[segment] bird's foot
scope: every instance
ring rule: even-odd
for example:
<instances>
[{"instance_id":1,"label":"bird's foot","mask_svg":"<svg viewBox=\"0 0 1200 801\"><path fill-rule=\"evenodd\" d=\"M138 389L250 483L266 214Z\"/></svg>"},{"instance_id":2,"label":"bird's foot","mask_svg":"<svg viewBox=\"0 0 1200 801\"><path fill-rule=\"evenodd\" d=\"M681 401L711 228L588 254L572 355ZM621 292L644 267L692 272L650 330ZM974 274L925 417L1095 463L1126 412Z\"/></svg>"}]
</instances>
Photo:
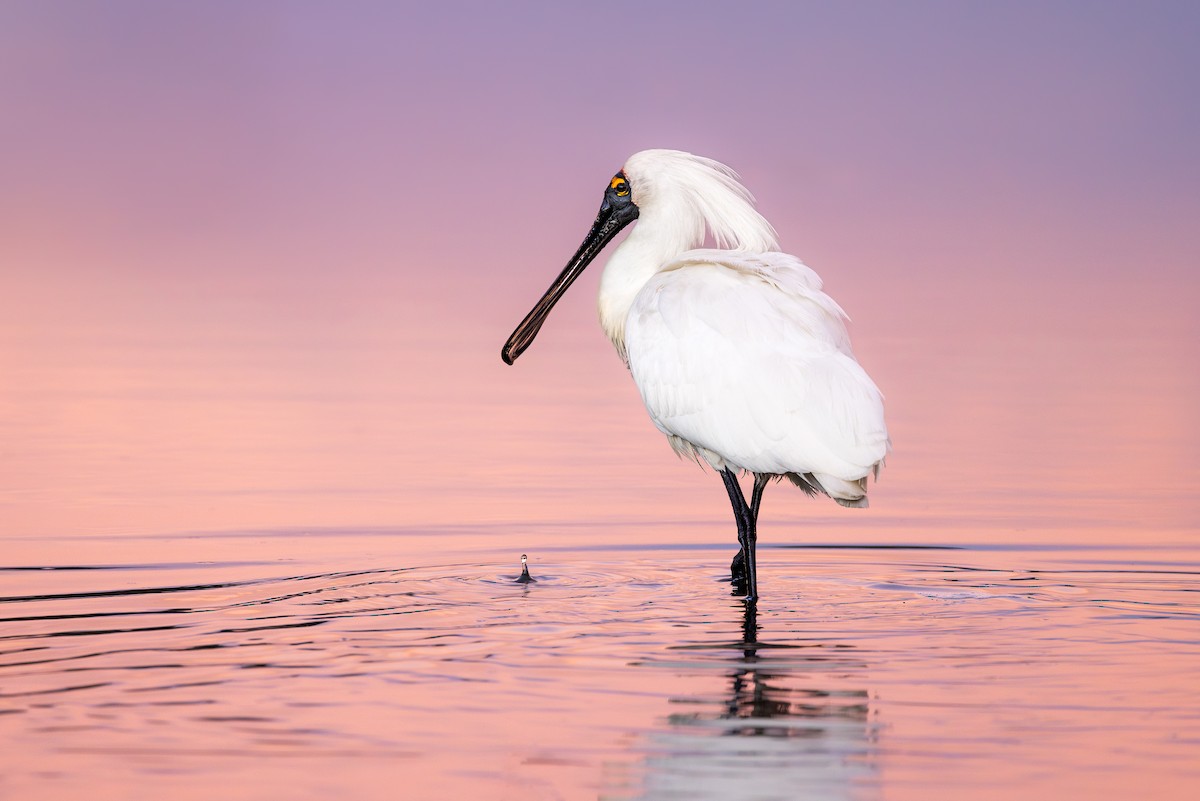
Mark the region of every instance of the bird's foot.
<instances>
[{"instance_id":1,"label":"bird's foot","mask_svg":"<svg viewBox=\"0 0 1200 801\"><path fill-rule=\"evenodd\" d=\"M731 595L738 596L745 596L749 589L748 574L746 568L744 551L740 550L731 562Z\"/></svg>"},{"instance_id":2,"label":"bird's foot","mask_svg":"<svg viewBox=\"0 0 1200 801\"><path fill-rule=\"evenodd\" d=\"M739 550L733 559L730 566L731 576L731 580L735 585L745 583L747 579L747 573L745 559L745 554L743 550Z\"/></svg>"}]
</instances>

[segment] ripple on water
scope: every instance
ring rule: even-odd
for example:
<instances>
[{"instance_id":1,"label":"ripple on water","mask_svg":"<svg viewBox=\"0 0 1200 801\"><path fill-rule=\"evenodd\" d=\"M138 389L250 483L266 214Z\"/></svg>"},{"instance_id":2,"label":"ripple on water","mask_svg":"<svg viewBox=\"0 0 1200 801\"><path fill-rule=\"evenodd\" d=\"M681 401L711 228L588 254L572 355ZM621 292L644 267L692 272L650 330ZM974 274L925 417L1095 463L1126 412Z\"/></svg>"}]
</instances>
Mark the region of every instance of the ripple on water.
<instances>
[{"instance_id":1,"label":"ripple on water","mask_svg":"<svg viewBox=\"0 0 1200 801\"><path fill-rule=\"evenodd\" d=\"M321 798L338 785L357 797L390 797L374 780L421 766L407 797L468 797L519 779L534 797L701 798L797 798L869 797L882 791L882 767L915 787L983 788L993 779L1051 782L1048 763L1129 776L1151 765L1162 775L1195 779L1194 749L1200 741L1194 674L1200 571L1014 552L955 552L955 564L937 552L763 549L764 602L749 611L720 580L725 551L633 549L627 552L559 551L531 564L536 583L516 583L519 565L499 557L432 566L280 573L274 565L244 562L9 569L8 595L0 599L0 723L10 731L9 786L20 792L41 789L52 773L59 787L80 791L99 774L113 786L149 786L186 774L192 794L256 798L252 781L241 797L230 776L293 785L297 770L310 778L290 794ZM348 760L361 767L349 773L333 769Z\"/></svg>"}]
</instances>

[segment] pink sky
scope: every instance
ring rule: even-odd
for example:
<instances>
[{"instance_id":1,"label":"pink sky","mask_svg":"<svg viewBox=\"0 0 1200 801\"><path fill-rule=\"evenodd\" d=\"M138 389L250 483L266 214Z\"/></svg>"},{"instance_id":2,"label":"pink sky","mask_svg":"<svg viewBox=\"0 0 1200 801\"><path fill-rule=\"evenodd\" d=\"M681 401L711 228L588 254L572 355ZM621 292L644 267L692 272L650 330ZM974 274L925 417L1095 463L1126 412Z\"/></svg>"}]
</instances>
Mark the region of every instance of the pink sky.
<instances>
[{"instance_id":1,"label":"pink sky","mask_svg":"<svg viewBox=\"0 0 1200 801\"><path fill-rule=\"evenodd\" d=\"M584 11L538 4L522 14L486 4L413 11L392 5L122 4L115 8L7 4L0 14L0 281L0 432L0 510L10 533L25 535L290 525L380 525L601 520L726 520L726 501L715 478L678 463L644 416L633 387L595 323L596 265L567 296L533 348L514 369L500 363L499 346L579 243L610 174L637 148L674 147L713 156L740 171L787 248L815 267L852 318L857 354L885 391L896 450L867 514L849 517L778 489L767 500L774 521L822 521L814 539L946 540L1041 536L1042 527L1099 537L1195 538L1200 294L1200 100L1199 13L1189 4L1062 4L968 9L958 4L734 7L614 3Z\"/></svg>"}]
</instances>

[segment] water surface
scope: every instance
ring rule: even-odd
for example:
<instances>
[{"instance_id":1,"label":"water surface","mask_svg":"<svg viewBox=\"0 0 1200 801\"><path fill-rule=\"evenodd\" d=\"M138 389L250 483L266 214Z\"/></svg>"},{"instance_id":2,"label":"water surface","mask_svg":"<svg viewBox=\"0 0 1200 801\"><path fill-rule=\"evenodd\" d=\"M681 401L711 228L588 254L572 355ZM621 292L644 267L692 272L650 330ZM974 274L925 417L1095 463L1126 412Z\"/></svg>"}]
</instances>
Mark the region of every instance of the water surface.
<instances>
[{"instance_id":1,"label":"water surface","mask_svg":"<svg viewBox=\"0 0 1200 801\"><path fill-rule=\"evenodd\" d=\"M12 328L4 341L0 476L0 797L55 799L598 799L1192 799L1200 795L1200 543L1196 527L1193 372L1169 368L1173 354L1060 339L1053 353L1018 335L996 344L986 371L956 372L955 364L980 361L963 339L931 378L928 340L876 339L896 448L866 510L844 510L778 486L767 490L760 533L762 600L752 615L724 582L735 539L726 498L716 477L675 459L646 418L633 388L596 331L506 373L484 332L425 349L411 347L402 327L385 337L249 327L229 331L162 324L124 335L119 327ZM521 552L530 554L535 584L515 584Z\"/></svg>"},{"instance_id":2,"label":"water surface","mask_svg":"<svg viewBox=\"0 0 1200 801\"><path fill-rule=\"evenodd\" d=\"M335 557L109 564L71 562L6 567L0 609L0 725L6 735L4 797L78 798L321 798L724 799L1010 797L1191 798L1200 784L1200 602L1200 553L1183 548L1043 547L763 547L763 600L753 613L720 581L731 550L702 543L603 547L569 543L531 553L533 584L517 584L518 556L449 537L440 555L420 554L425 538L345 531ZM149 549L185 551L203 545L260 556L296 540L295 532L152 539ZM376 554L368 561L346 555L358 549Z\"/></svg>"}]
</instances>

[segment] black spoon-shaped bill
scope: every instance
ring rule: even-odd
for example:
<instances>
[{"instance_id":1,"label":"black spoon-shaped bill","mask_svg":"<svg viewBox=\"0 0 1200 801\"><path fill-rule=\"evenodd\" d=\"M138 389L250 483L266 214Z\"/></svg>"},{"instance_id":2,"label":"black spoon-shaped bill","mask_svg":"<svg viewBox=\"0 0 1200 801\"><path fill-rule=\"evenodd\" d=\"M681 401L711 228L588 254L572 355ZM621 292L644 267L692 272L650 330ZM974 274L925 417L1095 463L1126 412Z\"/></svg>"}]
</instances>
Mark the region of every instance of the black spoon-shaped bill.
<instances>
[{"instance_id":1,"label":"black spoon-shaped bill","mask_svg":"<svg viewBox=\"0 0 1200 801\"><path fill-rule=\"evenodd\" d=\"M619 231L638 217L638 207L631 201L630 191L622 173L618 173L611 183L597 216L582 244L563 270L540 299L512 333L503 347L501 355L504 362L510 365L530 346L553 307L582 272Z\"/></svg>"}]
</instances>

